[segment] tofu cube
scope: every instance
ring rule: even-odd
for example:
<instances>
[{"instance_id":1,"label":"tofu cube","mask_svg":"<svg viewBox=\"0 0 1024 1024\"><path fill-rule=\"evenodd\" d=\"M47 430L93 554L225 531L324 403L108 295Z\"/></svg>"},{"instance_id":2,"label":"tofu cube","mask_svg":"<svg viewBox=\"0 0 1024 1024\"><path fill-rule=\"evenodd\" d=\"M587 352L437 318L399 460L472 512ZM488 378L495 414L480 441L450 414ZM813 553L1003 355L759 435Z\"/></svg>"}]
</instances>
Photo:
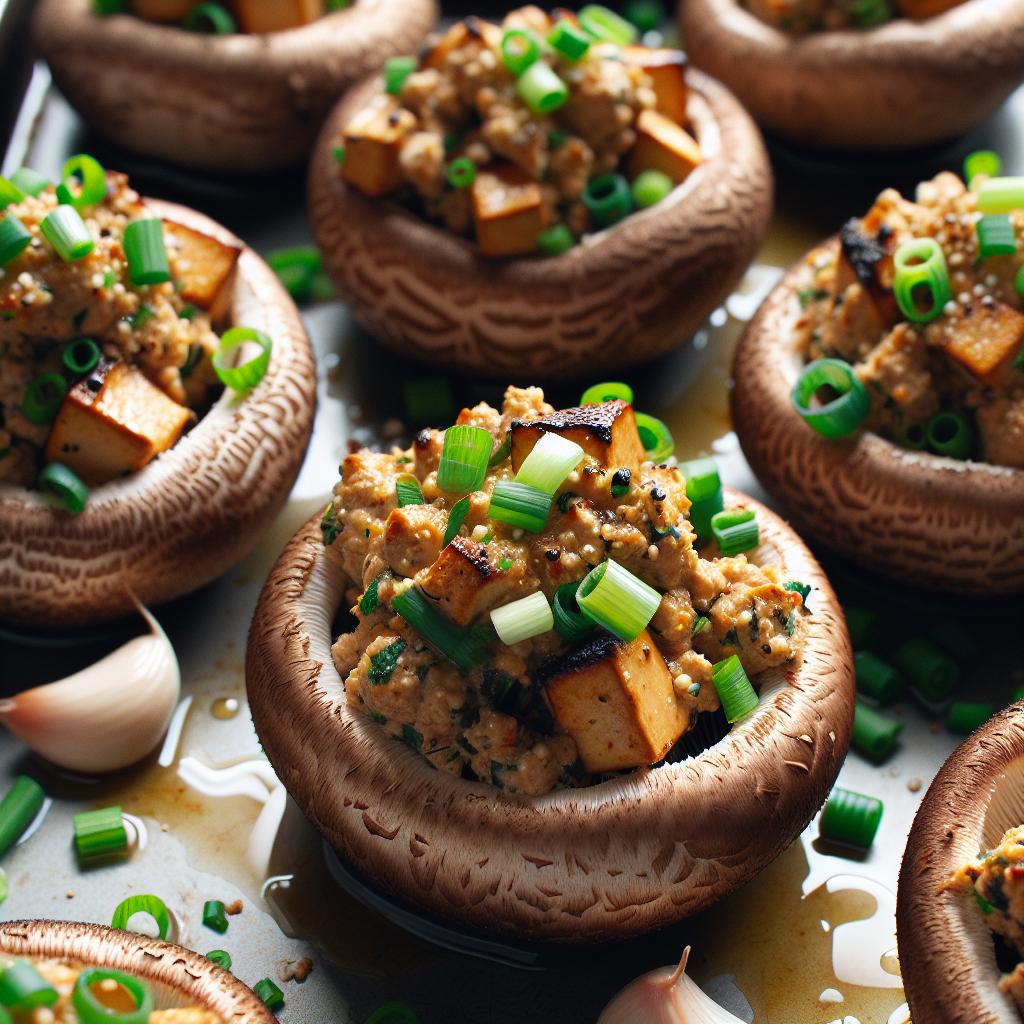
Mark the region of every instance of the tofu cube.
<instances>
[{"instance_id":1,"label":"tofu cube","mask_svg":"<svg viewBox=\"0 0 1024 1024\"><path fill-rule=\"evenodd\" d=\"M474 16L471 16L452 25L436 42L422 53L419 67L438 69L442 68L453 51L467 46L486 47L499 50L503 32L497 25Z\"/></svg>"},{"instance_id":2,"label":"tofu cube","mask_svg":"<svg viewBox=\"0 0 1024 1024\"><path fill-rule=\"evenodd\" d=\"M323 16L325 12L323 0L234 0L233 8L241 28L246 33L266 33L283 31L309 24Z\"/></svg>"},{"instance_id":3,"label":"tofu cube","mask_svg":"<svg viewBox=\"0 0 1024 1024\"><path fill-rule=\"evenodd\" d=\"M967 314L956 318L953 327L953 336L946 346L946 352L979 380L990 387L997 388L1004 385L1013 369L1013 362L1024 345L1024 315L1004 303L997 303L990 308L976 302Z\"/></svg>"},{"instance_id":4,"label":"tofu cube","mask_svg":"<svg viewBox=\"0 0 1024 1024\"><path fill-rule=\"evenodd\" d=\"M604 635L562 659L543 674L546 693L559 726L573 738L586 770L595 774L654 764L664 757L687 728L688 720L676 699L670 672L646 630L628 644L611 635Z\"/></svg>"},{"instance_id":5,"label":"tofu cube","mask_svg":"<svg viewBox=\"0 0 1024 1024\"><path fill-rule=\"evenodd\" d=\"M165 243L182 299L206 311L215 319L226 312L229 299L230 286L241 251L240 246L225 243L207 234L169 220L163 221Z\"/></svg>"},{"instance_id":6,"label":"tofu cube","mask_svg":"<svg viewBox=\"0 0 1024 1024\"><path fill-rule=\"evenodd\" d=\"M641 68L649 75L656 98L656 110L679 125L685 125L687 120L687 107L689 92L685 79L686 57L682 51L662 48L656 49L638 46L628 46L622 50L624 61Z\"/></svg>"},{"instance_id":7,"label":"tofu cube","mask_svg":"<svg viewBox=\"0 0 1024 1024\"><path fill-rule=\"evenodd\" d=\"M472 185L471 196L477 243L482 254L488 257L496 258L533 253L537 250L537 236L545 227L541 186L513 164L500 164L479 170Z\"/></svg>"},{"instance_id":8,"label":"tofu cube","mask_svg":"<svg viewBox=\"0 0 1024 1024\"><path fill-rule=\"evenodd\" d=\"M422 504L395 508L390 512L386 521L384 535L385 556L393 572L402 577L412 577L436 560L441 550L444 531L446 526L446 516L443 510L433 505Z\"/></svg>"},{"instance_id":9,"label":"tofu cube","mask_svg":"<svg viewBox=\"0 0 1024 1024\"><path fill-rule=\"evenodd\" d=\"M167 23L174 23L183 21L195 5L195 0L131 0L129 6L133 15L146 20Z\"/></svg>"},{"instance_id":10,"label":"tofu cube","mask_svg":"<svg viewBox=\"0 0 1024 1024\"><path fill-rule=\"evenodd\" d=\"M139 370L123 363L104 360L89 376L73 387L64 400L48 439L45 452L47 460L64 463L90 486L96 486L126 473L137 471L176 442L192 418L192 412L172 400Z\"/></svg>"},{"instance_id":11,"label":"tofu cube","mask_svg":"<svg viewBox=\"0 0 1024 1024\"><path fill-rule=\"evenodd\" d=\"M400 109L392 96L382 95L355 115L344 132L345 157L342 166L342 178L369 197L380 197L397 189L402 182L399 159L402 146L416 125L416 119L411 111Z\"/></svg>"},{"instance_id":12,"label":"tofu cube","mask_svg":"<svg viewBox=\"0 0 1024 1024\"><path fill-rule=\"evenodd\" d=\"M445 615L460 626L466 626L483 613L518 597L524 569L517 561L509 571L503 571L489 563L487 546L462 536L456 536L441 552L438 558L418 581L423 594L433 600Z\"/></svg>"},{"instance_id":13,"label":"tofu cube","mask_svg":"<svg viewBox=\"0 0 1024 1024\"><path fill-rule=\"evenodd\" d=\"M698 143L689 133L673 120L656 110L643 110L636 121L636 141L628 156L627 163L627 176L632 180L645 170L658 170L668 175L676 185L683 182L702 161L701 151Z\"/></svg>"},{"instance_id":14,"label":"tofu cube","mask_svg":"<svg viewBox=\"0 0 1024 1024\"><path fill-rule=\"evenodd\" d=\"M543 433L556 433L580 445L586 454L604 468L628 468L635 472L644 461L646 456L637 429L632 406L621 400L563 410L537 419L525 421L514 420L511 425L511 457L513 470L516 472Z\"/></svg>"},{"instance_id":15,"label":"tofu cube","mask_svg":"<svg viewBox=\"0 0 1024 1024\"><path fill-rule=\"evenodd\" d=\"M895 271L894 258L897 237L893 234L881 236L865 227L865 223L854 218L846 222L840 231L840 245L835 284L837 297L845 293L850 284L859 283L875 309L878 324L884 327L894 326L902 317L891 286Z\"/></svg>"}]
</instances>

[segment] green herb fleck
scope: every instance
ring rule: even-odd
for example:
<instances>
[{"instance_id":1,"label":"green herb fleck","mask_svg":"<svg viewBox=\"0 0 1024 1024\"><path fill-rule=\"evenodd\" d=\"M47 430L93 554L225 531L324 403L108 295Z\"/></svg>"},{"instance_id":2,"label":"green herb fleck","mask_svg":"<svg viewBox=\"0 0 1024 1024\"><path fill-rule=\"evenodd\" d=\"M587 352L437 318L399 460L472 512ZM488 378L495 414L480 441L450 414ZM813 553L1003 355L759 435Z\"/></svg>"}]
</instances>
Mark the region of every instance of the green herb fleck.
<instances>
[{"instance_id":1,"label":"green herb fleck","mask_svg":"<svg viewBox=\"0 0 1024 1024\"><path fill-rule=\"evenodd\" d=\"M404 724L402 731L402 738L405 743L417 752L422 753L423 743L423 735L408 724Z\"/></svg>"},{"instance_id":2,"label":"green herb fleck","mask_svg":"<svg viewBox=\"0 0 1024 1024\"><path fill-rule=\"evenodd\" d=\"M830 293L826 290L814 288L805 288L798 290L797 295L799 301L802 309L806 309L811 303L823 300L828 298Z\"/></svg>"},{"instance_id":3,"label":"green herb fleck","mask_svg":"<svg viewBox=\"0 0 1024 1024\"><path fill-rule=\"evenodd\" d=\"M370 667L368 671L368 679L372 685L383 685L389 681L401 655L406 648L406 642L400 638L388 646L370 657Z\"/></svg>"},{"instance_id":4,"label":"green herb fleck","mask_svg":"<svg viewBox=\"0 0 1024 1024\"><path fill-rule=\"evenodd\" d=\"M508 558L503 558L498 561L498 568L503 571L509 571L512 567L512 560Z\"/></svg>"},{"instance_id":5,"label":"green herb fleck","mask_svg":"<svg viewBox=\"0 0 1024 1024\"><path fill-rule=\"evenodd\" d=\"M328 503L324 510L321 520L321 528L324 545L328 546L333 543L341 531L337 518L336 512L333 501Z\"/></svg>"},{"instance_id":6,"label":"green herb fleck","mask_svg":"<svg viewBox=\"0 0 1024 1024\"><path fill-rule=\"evenodd\" d=\"M447 764L451 763L456 760L461 756L459 751L456 747L452 747L447 755L445 759L445 763Z\"/></svg>"},{"instance_id":7,"label":"green herb fleck","mask_svg":"<svg viewBox=\"0 0 1024 1024\"><path fill-rule=\"evenodd\" d=\"M195 305L189 303L184 305L178 313L178 317L185 320L192 321L199 311Z\"/></svg>"},{"instance_id":8,"label":"green herb fleck","mask_svg":"<svg viewBox=\"0 0 1024 1024\"><path fill-rule=\"evenodd\" d=\"M138 330L146 323L156 315L154 310L150 306L143 304L139 309L129 320L129 324L133 330Z\"/></svg>"},{"instance_id":9,"label":"green herb fleck","mask_svg":"<svg viewBox=\"0 0 1024 1024\"><path fill-rule=\"evenodd\" d=\"M203 346L197 343L192 343L189 348L186 360L179 370L180 378L185 379L191 376L197 366L204 356L204 351Z\"/></svg>"},{"instance_id":10,"label":"green herb fleck","mask_svg":"<svg viewBox=\"0 0 1024 1024\"><path fill-rule=\"evenodd\" d=\"M798 581L789 581L784 584L784 590L799 593L805 604L812 590L811 586Z\"/></svg>"},{"instance_id":11,"label":"green herb fleck","mask_svg":"<svg viewBox=\"0 0 1024 1024\"><path fill-rule=\"evenodd\" d=\"M344 146L336 146L332 148L332 156L336 163L343 164L346 156L346 150Z\"/></svg>"},{"instance_id":12,"label":"green herb fleck","mask_svg":"<svg viewBox=\"0 0 1024 1024\"><path fill-rule=\"evenodd\" d=\"M411 457L403 456L396 459L396 464L399 465L411 463L414 461Z\"/></svg>"},{"instance_id":13,"label":"green herb fleck","mask_svg":"<svg viewBox=\"0 0 1024 1024\"><path fill-rule=\"evenodd\" d=\"M369 710L368 712L373 721L380 725L386 725L387 721L387 717L380 713L374 710Z\"/></svg>"},{"instance_id":14,"label":"green herb fleck","mask_svg":"<svg viewBox=\"0 0 1024 1024\"><path fill-rule=\"evenodd\" d=\"M692 628L691 635L696 636L697 635L710 625L710 619L706 616L702 614L698 614L695 619Z\"/></svg>"},{"instance_id":15,"label":"green herb fleck","mask_svg":"<svg viewBox=\"0 0 1024 1024\"><path fill-rule=\"evenodd\" d=\"M729 629L722 640L721 644L739 648L741 645L736 628L734 627Z\"/></svg>"},{"instance_id":16,"label":"green herb fleck","mask_svg":"<svg viewBox=\"0 0 1024 1024\"><path fill-rule=\"evenodd\" d=\"M359 600L358 605L360 613L365 616L372 614L379 606L379 598L378 591L379 585L385 574L383 571L369 585L364 593Z\"/></svg>"}]
</instances>

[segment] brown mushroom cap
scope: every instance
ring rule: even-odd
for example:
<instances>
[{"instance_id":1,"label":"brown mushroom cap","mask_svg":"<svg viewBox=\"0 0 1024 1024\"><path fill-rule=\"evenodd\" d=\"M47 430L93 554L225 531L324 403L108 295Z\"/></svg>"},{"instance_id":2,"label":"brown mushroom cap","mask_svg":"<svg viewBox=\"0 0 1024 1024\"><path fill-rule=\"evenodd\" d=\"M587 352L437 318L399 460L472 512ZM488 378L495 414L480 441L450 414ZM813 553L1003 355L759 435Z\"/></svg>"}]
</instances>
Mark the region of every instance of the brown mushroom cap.
<instances>
[{"instance_id":1,"label":"brown mushroom cap","mask_svg":"<svg viewBox=\"0 0 1024 1024\"><path fill-rule=\"evenodd\" d=\"M804 362L797 349L798 289L810 285L811 269L805 257L788 272L746 328L733 363L732 420L745 455L763 486L785 503L798 529L867 567L900 580L950 592L986 594L1014 593L1024 590L1024 471L980 462L955 460L904 448L866 430L839 441L827 440L808 427L792 406L790 393Z\"/></svg>"},{"instance_id":2,"label":"brown mushroom cap","mask_svg":"<svg viewBox=\"0 0 1024 1024\"><path fill-rule=\"evenodd\" d=\"M326 264L358 319L385 345L427 361L492 377L548 379L561 374L594 374L650 359L684 343L739 281L764 237L772 206L772 176L759 132L726 88L699 72L687 72L691 93L689 114L706 160L666 200L594 235L561 256L492 260L481 256L475 245L388 201L367 198L343 182L332 150L345 124L381 86L371 79L348 92L326 123L314 154L309 181L310 222Z\"/></svg>"},{"instance_id":3,"label":"brown mushroom cap","mask_svg":"<svg viewBox=\"0 0 1024 1024\"><path fill-rule=\"evenodd\" d=\"M972 0L927 20L897 19L878 28L820 32L794 37L761 21L734 0L680 0L679 23L692 63L727 83L765 130L802 145L848 149L908 149L959 136L984 121L1024 78L1024 6L1017 0Z\"/></svg>"},{"instance_id":4,"label":"brown mushroom cap","mask_svg":"<svg viewBox=\"0 0 1024 1024\"><path fill-rule=\"evenodd\" d=\"M204 586L246 556L282 508L301 465L311 434L316 402L316 376L312 351L295 307L275 275L256 253L245 246L236 268L227 320L265 332L274 342L269 368L261 383L242 400L227 392L190 432L141 471L94 489L82 514L73 517L53 507L36 491L0 484L0 619L34 626L90 624L123 615L134 609L131 592L146 605L162 603ZM201 214L175 204L147 200L147 206L156 213L235 245L243 244L226 229Z\"/></svg>"},{"instance_id":5,"label":"brown mushroom cap","mask_svg":"<svg viewBox=\"0 0 1024 1024\"><path fill-rule=\"evenodd\" d=\"M955 871L976 858L981 850L996 847L1007 829L1024 824L1024 703L1017 703L999 713L961 744L945 763L928 790L911 829L900 873L897 908L897 926L899 955L905 991L913 1020L928 1024L1021 1024L1012 999L998 992L999 974L991 932L976 901L968 894L942 890Z\"/></svg>"},{"instance_id":6,"label":"brown mushroom cap","mask_svg":"<svg viewBox=\"0 0 1024 1024\"><path fill-rule=\"evenodd\" d=\"M636 935L691 915L737 888L784 850L823 804L849 746L854 696L852 657L842 614L828 580L803 543L783 520L744 495L728 491L728 505L756 509L761 528L761 561L784 561L787 574L814 587L801 655L791 664L761 676L762 707L700 757L639 771L588 788L557 791L531 799L441 773L346 703L343 681L331 661L332 622L343 599L343 575L328 564L317 519L309 520L287 547L266 582L251 628L246 665L247 686L254 722L269 758L293 797L335 848L362 874L411 905L469 927L536 940L593 941Z\"/></svg>"},{"instance_id":7,"label":"brown mushroom cap","mask_svg":"<svg viewBox=\"0 0 1024 1024\"><path fill-rule=\"evenodd\" d=\"M197 1005L219 1015L225 1024L275 1024L276 1018L265 1005L247 986L200 954L173 944L133 933L92 924L46 920L20 920L0 923L0 952L14 957L67 959L88 966L106 967L123 971L153 985L157 1006L165 1005L160 996L175 997L184 1005Z\"/></svg>"},{"instance_id":8,"label":"brown mushroom cap","mask_svg":"<svg viewBox=\"0 0 1024 1024\"><path fill-rule=\"evenodd\" d=\"M302 27L278 33L211 37L125 15L100 17L93 13L91 0L40 0L34 24L34 40L63 94L93 128L126 149L192 168L243 173L276 169L305 161L331 103L350 85L381 66L388 57L417 51L437 19L435 0L358 0L349 8Z\"/></svg>"}]
</instances>

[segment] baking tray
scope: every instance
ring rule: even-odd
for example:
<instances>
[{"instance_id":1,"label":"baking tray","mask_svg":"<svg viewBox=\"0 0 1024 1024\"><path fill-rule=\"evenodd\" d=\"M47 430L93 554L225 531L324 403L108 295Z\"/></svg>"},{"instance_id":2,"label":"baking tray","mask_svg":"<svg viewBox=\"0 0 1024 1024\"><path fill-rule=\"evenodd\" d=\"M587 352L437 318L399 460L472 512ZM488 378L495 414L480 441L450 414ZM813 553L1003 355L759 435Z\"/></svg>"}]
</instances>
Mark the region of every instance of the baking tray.
<instances>
[{"instance_id":1,"label":"baking tray","mask_svg":"<svg viewBox=\"0 0 1024 1024\"><path fill-rule=\"evenodd\" d=\"M400 999L414 1007L424 1024L518 1024L528 1021L592 1024L604 1004L631 978L675 961L692 942L691 973L743 1021L767 1024L900 1024L907 1019L894 955L896 878L906 834L927 783L958 740L937 724L936 712L909 702L896 708L906 723L901 750L881 769L851 753L839 782L886 801L881 831L871 853L860 860L819 846L815 823L781 858L741 891L695 919L632 942L580 950L492 944L404 912L338 860L282 792L262 754L245 705L243 659L247 628L262 580L291 533L324 502L350 443L376 443L400 430L402 380L438 374L380 350L335 301L303 311L319 361L319 409L311 449L285 511L254 553L221 581L158 611L180 657L186 704L179 735L143 765L110 778L90 779L54 772L0 733L0 773L6 778L25 771L38 778L52 799L36 830L2 860L11 891L0 912L4 919L34 916L109 922L114 907L129 892L155 892L173 909L179 940L197 949L227 948L239 977L252 983L306 957L315 967L305 983L287 982L281 1021L361 1024L379 1004ZM1024 173L1024 90L971 138L892 162L875 155L853 161L773 147L779 182L779 207L763 250L742 286L685 349L628 375L643 405L670 423L682 458L714 452L727 482L764 499L730 432L727 406L728 366L736 336L782 268L856 212L885 184L908 184L982 146L999 150L1010 173ZM4 174L24 162L54 176L69 153L86 151L131 174L141 192L190 204L220 220L260 251L308 242L301 174L204 179L116 152L82 125L31 55L27 34L30 1L0 0L0 142ZM981 636L986 653L963 683L973 697L1003 701L1024 679L1024 660L1012 641L1024 616L1021 605L934 601L871 578L851 564L825 560L845 600L883 607L900 627L936 614L960 618ZM143 627L132 621L66 636L0 629L0 685L5 695L85 666ZM71 818L78 810L117 802L140 822L138 849L124 862L83 873L73 855ZM245 907L223 938L200 925L202 902L241 899ZM459 402L498 397L496 385L453 376ZM572 402L579 384L565 381L553 388L554 401Z\"/></svg>"}]
</instances>

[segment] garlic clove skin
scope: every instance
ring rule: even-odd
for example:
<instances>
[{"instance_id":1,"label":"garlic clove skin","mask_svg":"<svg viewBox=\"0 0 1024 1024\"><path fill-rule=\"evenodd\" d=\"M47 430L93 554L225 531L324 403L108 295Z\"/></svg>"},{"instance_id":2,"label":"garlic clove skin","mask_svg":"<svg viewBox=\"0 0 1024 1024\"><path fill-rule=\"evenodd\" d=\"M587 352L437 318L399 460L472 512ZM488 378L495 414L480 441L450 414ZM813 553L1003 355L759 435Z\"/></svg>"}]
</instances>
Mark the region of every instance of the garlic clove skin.
<instances>
[{"instance_id":1,"label":"garlic clove skin","mask_svg":"<svg viewBox=\"0 0 1024 1024\"><path fill-rule=\"evenodd\" d=\"M678 966L659 969L642 976L629 984L605 1007L596 1024L745 1024L741 1020L710 999L684 972L690 950L688 946Z\"/></svg>"},{"instance_id":2,"label":"garlic clove skin","mask_svg":"<svg viewBox=\"0 0 1024 1024\"><path fill-rule=\"evenodd\" d=\"M181 686L180 670L173 647L159 624L144 607L138 609L150 626L150 634L134 638L93 665L59 681L33 688L0 703L0 721L29 748L57 766L83 773L111 772L138 762L160 743L179 699Z\"/></svg>"}]
</instances>

